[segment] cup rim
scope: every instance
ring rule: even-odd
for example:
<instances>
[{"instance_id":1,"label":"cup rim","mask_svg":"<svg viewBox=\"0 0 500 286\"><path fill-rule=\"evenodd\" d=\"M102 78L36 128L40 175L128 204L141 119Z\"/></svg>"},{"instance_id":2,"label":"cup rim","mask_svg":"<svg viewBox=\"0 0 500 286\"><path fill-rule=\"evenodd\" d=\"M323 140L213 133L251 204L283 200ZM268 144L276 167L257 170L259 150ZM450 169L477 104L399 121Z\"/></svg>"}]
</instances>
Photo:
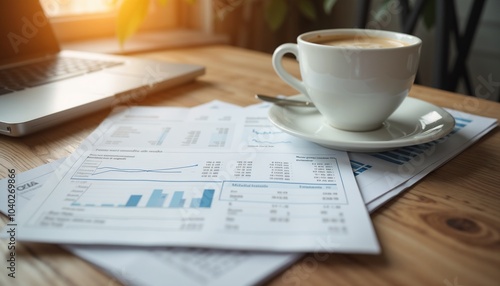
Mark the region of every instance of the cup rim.
<instances>
[{"instance_id":1,"label":"cup rim","mask_svg":"<svg viewBox=\"0 0 500 286\"><path fill-rule=\"evenodd\" d=\"M324 34L328 35L335 35L350 34L370 36L384 37L399 40L409 44L404 46L398 47L372 48L362 49L367 51L382 50L390 50L397 49L410 48L421 45L422 41L419 37L412 35L394 31L380 30L370 29L348 28L341 29L329 29L317 30L308 32L301 34L297 37L297 43L301 43L307 45L324 47L326 46L320 44L308 41L307 39L313 37ZM336 46L328 46L328 48L335 49L346 49L346 47Z\"/></svg>"}]
</instances>

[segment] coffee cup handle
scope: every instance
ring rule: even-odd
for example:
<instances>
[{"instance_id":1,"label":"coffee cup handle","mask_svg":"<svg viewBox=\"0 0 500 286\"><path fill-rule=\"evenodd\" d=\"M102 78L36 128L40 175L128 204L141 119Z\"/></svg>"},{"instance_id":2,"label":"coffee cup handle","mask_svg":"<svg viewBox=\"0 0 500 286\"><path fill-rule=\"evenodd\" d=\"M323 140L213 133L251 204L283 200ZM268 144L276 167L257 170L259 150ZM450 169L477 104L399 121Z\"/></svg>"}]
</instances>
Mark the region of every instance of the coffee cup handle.
<instances>
[{"instance_id":1,"label":"coffee cup handle","mask_svg":"<svg viewBox=\"0 0 500 286\"><path fill-rule=\"evenodd\" d=\"M281 45L277 48L275 50L273 54L272 61L273 66L276 72L281 79L300 92L306 96L309 97L306 90L304 83L300 80L288 73L284 68L282 64L282 59L285 54L290 53L295 55L296 59L300 59L299 58L298 44L287 43Z\"/></svg>"}]
</instances>

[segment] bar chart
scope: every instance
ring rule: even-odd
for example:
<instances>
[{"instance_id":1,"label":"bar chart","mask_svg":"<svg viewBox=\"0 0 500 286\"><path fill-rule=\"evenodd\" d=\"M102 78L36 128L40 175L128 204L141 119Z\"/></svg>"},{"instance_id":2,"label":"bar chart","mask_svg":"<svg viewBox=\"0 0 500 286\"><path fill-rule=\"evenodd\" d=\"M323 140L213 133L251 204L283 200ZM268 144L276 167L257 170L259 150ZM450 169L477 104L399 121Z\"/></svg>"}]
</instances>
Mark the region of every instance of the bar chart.
<instances>
[{"instance_id":1,"label":"bar chart","mask_svg":"<svg viewBox=\"0 0 500 286\"><path fill-rule=\"evenodd\" d=\"M362 163L354 160L350 160L351 167L355 176L357 176L361 174L371 168L373 167L371 165Z\"/></svg>"},{"instance_id":2,"label":"bar chart","mask_svg":"<svg viewBox=\"0 0 500 286\"><path fill-rule=\"evenodd\" d=\"M178 208L211 208L215 191L214 189L204 189L201 195L197 197L192 195L186 196L186 191L165 191L162 189L154 189L148 193L144 194L137 193L128 195L129 196L124 201L116 203L112 202L93 203L89 202L82 202L78 200L72 202L71 206L98 207L114 207L137 208L169 208L173 209Z\"/></svg>"},{"instance_id":3,"label":"bar chart","mask_svg":"<svg viewBox=\"0 0 500 286\"><path fill-rule=\"evenodd\" d=\"M418 156L424 156L432 153L436 145L449 139L449 137L453 135L468 125L472 120L465 118L455 117L455 127L452 132L446 136L437 140L430 142L418 145L408 146L393 150L379 153L374 153L373 156L384 161L398 165L403 165Z\"/></svg>"}]
</instances>

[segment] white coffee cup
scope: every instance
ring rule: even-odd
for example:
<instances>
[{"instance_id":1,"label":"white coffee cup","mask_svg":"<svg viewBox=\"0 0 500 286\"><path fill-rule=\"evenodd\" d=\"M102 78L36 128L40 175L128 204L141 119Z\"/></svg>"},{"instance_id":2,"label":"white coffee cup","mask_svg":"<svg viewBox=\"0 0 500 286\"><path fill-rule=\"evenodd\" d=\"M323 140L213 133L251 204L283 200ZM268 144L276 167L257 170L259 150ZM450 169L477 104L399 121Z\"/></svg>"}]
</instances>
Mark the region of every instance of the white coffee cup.
<instances>
[{"instance_id":1,"label":"white coffee cup","mask_svg":"<svg viewBox=\"0 0 500 286\"><path fill-rule=\"evenodd\" d=\"M333 29L308 32L297 37L297 44L287 43L280 46L274 51L272 62L276 72L284 81L306 96L311 100L328 123L335 128L351 131L367 131L379 128L383 123L400 105L407 96L412 85L418 68L421 44L421 40L415 36L389 31L358 29ZM289 53L294 54L299 63L301 75L301 80L293 76L284 69L282 63L283 56Z\"/></svg>"}]
</instances>

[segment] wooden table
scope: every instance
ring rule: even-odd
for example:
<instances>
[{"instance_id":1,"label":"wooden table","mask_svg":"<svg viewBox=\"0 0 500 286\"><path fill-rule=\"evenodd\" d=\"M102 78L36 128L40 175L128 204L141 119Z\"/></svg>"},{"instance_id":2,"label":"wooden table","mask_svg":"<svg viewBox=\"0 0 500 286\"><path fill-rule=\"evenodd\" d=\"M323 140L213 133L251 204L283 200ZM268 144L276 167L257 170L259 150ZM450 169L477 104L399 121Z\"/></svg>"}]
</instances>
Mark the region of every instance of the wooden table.
<instances>
[{"instance_id":1,"label":"wooden table","mask_svg":"<svg viewBox=\"0 0 500 286\"><path fill-rule=\"evenodd\" d=\"M444 285L448 286L469 285L500 285L500 134L497 127L475 144L444 165L433 172L403 194L389 202L372 214L373 222L383 250L382 255L351 255L328 253L310 253L267 283L271 285ZM297 92L281 81L273 71L270 55L227 46L208 46L146 54L141 57L179 62L198 63L206 66L208 72L195 82L132 103L138 105L193 106L217 99L244 106L255 103L254 93L293 95ZM55 245L17 242L17 279L8 278L4 259L8 253L6 241L0 240L0 249L2 260L0 271L0 285L113 285L118 283L95 267ZM78 145L108 114L110 110L104 110L40 133L21 138L0 137L0 178L7 177L7 168L15 168L18 173L69 155ZM500 103L460 95L415 85L411 92L411 96L428 101L440 106L500 119ZM293 74L298 75L298 68L294 60L286 60L285 65ZM2 226L6 220L4 216Z\"/></svg>"}]
</instances>

